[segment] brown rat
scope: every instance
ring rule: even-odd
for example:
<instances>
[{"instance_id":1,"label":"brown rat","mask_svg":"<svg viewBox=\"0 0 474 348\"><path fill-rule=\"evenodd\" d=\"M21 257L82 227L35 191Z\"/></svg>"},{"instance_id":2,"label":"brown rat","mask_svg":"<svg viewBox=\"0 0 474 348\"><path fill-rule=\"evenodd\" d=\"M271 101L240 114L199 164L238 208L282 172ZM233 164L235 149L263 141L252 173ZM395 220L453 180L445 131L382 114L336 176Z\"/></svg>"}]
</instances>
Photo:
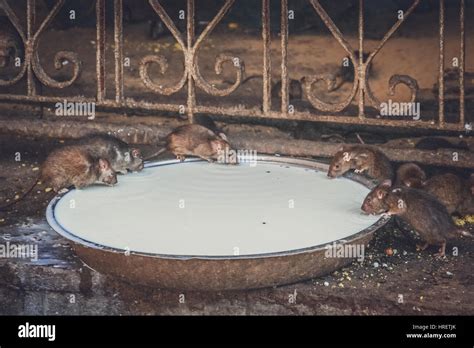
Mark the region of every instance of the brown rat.
<instances>
[{"instance_id":1,"label":"brown rat","mask_svg":"<svg viewBox=\"0 0 474 348\"><path fill-rule=\"evenodd\" d=\"M141 171L144 167L141 151L137 148L131 147L125 142L113 136L106 134L91 134L80 139L77 143L88 150L88 151L92 157L107 159L114 170L123 174L125 174L129 171Z\"/></svg>"},{"instance_id":2,"label":"brown rat","mask_svg":"<svg viewBox=\"0 0 474 348\"><path fill-rule=\"evenodd\" d=\"M395 186L404 186L414 188L422 188L424 183L426 179L426 174L417 164L413 163L404 163L397 169L396 174L396 179Z\"/></svg>"},{"instance_id":3,"label":"brown rat","mask_svg":"<svg viewBox=\"0 0 474 348\"><path fill-rule=\"evenodd\" d=\"M415 148L425 150L437 150L443 148L455 149L462 150L470 150L466 142L462 141L456 144L455 144L444 138L434 137L425 137L420 140L416 143Z\"/></svg>"},{"instance_id":4,"label":"brown rat","mask_svg":"<svg viewBox=\"0 0 474 348\"><path fill-rule=\"evenodd\" d=\"M95 158L84 148L80 146L65 146L51 152L41 166L39 177L31 187L18 199L0 208L2 210L16 203L27 196L39 182L41 182L52 188L55 192L74 186L78 190L96 183L103 183L110 186L117 184L117 176L107 159L99 158Z\"/></svg>"},{"instance_id":5,"label":"brown rat","mask_svg":"<svg viewBox=\"0 0 474 348\"><path fill-rule=\"evenodd\" d=\"M288 89L289 101L300 100L302 100L304 96L303 91L303 85L305 81L305 80L304 76L302 79L298 80L293 79L289 79L288 84ZM282 82L283 81L279 80L273 85L272 90L272 96L277 96L280 100L282 97L282 92L281 94L282 86Z\"/></svg>"},{"instance_id":6,"label":"brown rat","mask_svg":"<svg viewBox=\"0 0 474 348\"><path fill-rule=\"evenodd\" d=\"M386 179L393 179L393 170L390 162L386 155L376 148L365 145L353 145L351 146L343 146L334 156L329 167L328 173L328 177L333 178L340 176L352 169L357 173L361 173L365 172L370 177L375 179L380 182Z\"/></svg>"},{"instance_id":7,"label":"brown rat","mask_svg":"<svg viewBox=\"0 0 474 348\"><path fill-rule=\"evenodd\" d=\"M288 83L289 101L302 100L304 96L303 91L303 84L306 82L304 77L299 80L289 78ZM272 84L271 93L272 98L277 98L281 99L282 96L281 91L282 87L282 83L281 79ZM245 78L240 84L241 86L251 80L255 79L259 79L263 80L263 75L251 75ZM230 81L225 80L222 82L229 84L234 84Z\"/></svg>"},{"instance_id":8,"label":"brown rat","mask_svg":"<svg viewBox=\"0 0 474 348\"><path fill-rule=\"evenodd\" d=\"M437 255L441 256L445 255L446 240L463 235L473 237L469 232L461 230L455 225L445 206L430 194L421 190L404 187L392 187L392 180L385 180L368 194L363 203L361 209L366 213L375 215L382 214L396 215L409 224L418 234L425 243L417 249L424 250L430 245L441 246Z\"/></svg>"},{"instance_id":9,"label":"brown rat","mask_svg":"<svg viewBox=\"0 0 474 348\"><path fill-rule=\"evenodd\" d=\"M229 163L233 164L237 163L237 158L236 153L232 154L230 146L228 142L217 135L209 129L203 126L196 124L189 124L178 127L167 136L163 148L154 154L148 157L149 158L157 156L167 150L183 162L186 156L196 156L211 162L217 161L225 163Z\"/></svg>"},{"instance_id":10,"label":"brown rat","mask_svg":"<svg viewBox=\"0 0 474 348\"><path fill-rule=\"evenodd\" d=\"M471 200L470 188L468 187L468 183L462 178L457 175L450 173L443 174L434 176L424 182L423 189L427 192L435 196L439 201L445 205L450 214L456 212L461 214L470 213L469 204L469 200Z\"/></svg>"}]
</instances>

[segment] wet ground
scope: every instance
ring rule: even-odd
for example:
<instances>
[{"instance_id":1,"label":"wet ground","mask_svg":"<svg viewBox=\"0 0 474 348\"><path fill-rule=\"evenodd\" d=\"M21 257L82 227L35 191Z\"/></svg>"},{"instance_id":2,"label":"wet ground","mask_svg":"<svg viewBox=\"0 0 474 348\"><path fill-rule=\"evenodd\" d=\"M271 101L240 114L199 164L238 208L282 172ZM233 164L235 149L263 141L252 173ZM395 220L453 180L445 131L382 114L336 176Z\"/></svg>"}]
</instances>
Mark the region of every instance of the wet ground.
<instances>
[{"instance_id":1,"label":"wet ground","mask_svg":"<svg viewBox=\"0 0 474 348\"><path fill-rule=\"evenodd\" d=\"M370 314L394 315L405 314L474 314L474 277L471 272L474 259L474 244L471 240L463 239L452 241L448 246L446 259L438 259L433 256L435 249L429 249L420 253L415 251L415 239L410 232L400 230L397 224L391 223L377 232L366 253L364 261L354 263L327 276L291 285L259 290L208 293L146 288L136 284L129 284L109 276L95 272L84 265L75 255L67 241L52 231L45 221L44 212L51 195L39 185L28 198L18 203L7 213L0 213L0 244L12 243L37 244L39 248L39 260L0 259L0 314L232 314L313 314L324 315L355 314L359 315ZM38 173L36 169L49 150L63 142L58 140L0 135L0 204L24 191L35 179ZM21 153L21 160L17 162L14 157ZM473 226L465 225L473 231Z\"/></svg>"}]
</instances>

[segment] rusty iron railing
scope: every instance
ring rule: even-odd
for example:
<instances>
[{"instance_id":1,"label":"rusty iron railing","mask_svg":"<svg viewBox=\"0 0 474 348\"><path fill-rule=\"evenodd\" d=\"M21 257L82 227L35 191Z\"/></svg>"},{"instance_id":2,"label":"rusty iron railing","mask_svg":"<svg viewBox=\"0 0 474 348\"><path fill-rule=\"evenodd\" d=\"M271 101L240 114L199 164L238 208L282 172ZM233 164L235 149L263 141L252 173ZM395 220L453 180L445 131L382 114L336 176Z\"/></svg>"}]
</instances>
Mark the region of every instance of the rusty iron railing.
<instances>
[{"instance_id":1,"label":"rusty iron railing","mask_svg":"<svg viewBox=\"0 0 474 348\"><path fill-rule=\"evenodd\" d=\"M96 0L96 67L97 89L95 99L76 96L66 98L71 102L95 102L96 107L180 112L184 110L192 123L194 114L205 113L219 115L330 122L340 123L462 131L472 129L471 124L466 124L465 91L465 0L459 0L460 5L459 118L459 122L445 122L444 48L445 40L445 0L439 0L439 56L438 101L439 109L437 121L388 119L368 117L366 111L367 105L379 110L381 102L373 93L368 82L370 64L386 43L417 7L421 0L415 0L400 19L393 25L376 47L364 61L364 0L359 0L358 27L358 49L354 49L325 10L318 0L308 0L312 7L347 54L355 68L353 86L347 98L339 103L327 103L314 94L314 84L322 80L328 82L328 76L322 75L306 76L304 86L308 101L319 113L290 110L288 63L288 0L281 0L280 34L281 38L281 110L272 110L272 77L270 11L270 0L261 0L263 57L263 93L261 107L228 107L199 105L196 101L196 87L212 96L228 96L240 87L244 73L244 63L240 58L226 54L218 54L215 63L215 73L222 74L226 62L231 62L235 73L235 82L227 88L220 89L208 82L202 75L199 68L198 53L202 44L233 5L236 0L225 0L223 5L198 37L195 33L195 0L186 0L186 34L181 33L158 0L149 0L149 4L170 32L182 50L184 57L184 74L175 85L163 86L152 81L149 75L149 68L155 63L164 75L168 68L168 61L164 55L149 55L142 58L139 68L139 74L143 83L149 90L161 95L171 95L187 87L187 105L148 102L124 97L123 46L123 0L114 0L114 34L115 96L112 100L106 96L106 70L105 47L106 43L105 0ZM70 51L58 51L54 59L55 69L61 69L65 60L73 66L72 77L65 81L58 81L49 76L41 66L37 47L39 38L64 4L65 0L58 0L35 32L34 31L36 0L27 0L26 19L26 32L22 26L19 19L6 0L1 0L7 16L17 31L25 48L24 63L17 76L9 80L0 80L0 86L13 86L26 76L27 86L25 95L0 94L0 101L39 103L54 103L63 101L64 97L45 96L38 94L36 87L38 83L51 88L66 88L77 80L82 68L78 55ZM418 85L415 79L407 75L393 75L389 81L389 94L393 95L395 87L399 84L405 84L411 91L411 102L417 100ZM335 114L346 109L358 96L358 114L351 116Z\"/></svg>"}]
</instances>

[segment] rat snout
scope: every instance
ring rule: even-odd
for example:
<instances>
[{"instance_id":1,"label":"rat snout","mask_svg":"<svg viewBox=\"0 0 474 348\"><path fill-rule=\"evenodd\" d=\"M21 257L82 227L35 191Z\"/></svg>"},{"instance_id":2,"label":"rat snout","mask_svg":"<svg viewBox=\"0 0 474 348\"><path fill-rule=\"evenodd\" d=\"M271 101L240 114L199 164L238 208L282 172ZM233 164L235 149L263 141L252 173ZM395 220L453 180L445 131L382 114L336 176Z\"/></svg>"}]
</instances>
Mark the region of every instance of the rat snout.
<instances>
[{"instance_id":1,"label":"rat snout","mask_svg":"<svg viewBox=\"0 0 474 348\"><path fill-rule=\"evenodd\" d=\"M367 200L364 200L362 204L361 209L365 214L370 215L370 214L374 214L374 210L371 203L366 199Z\"/></svg>"},{"instance_id":2,"label":"rat snout","mask_svg":"<svg viewBox=\"0 0 474 348\"><path fill-rule=\"evenodd\" d=\"M327 177L331 179L335 178L337 176L332 172L334 171L329 170L327 174Z\"/></svg>"},{"instance_id":3,"label":"rat snout","mask_svg":"<svg viewBox=\"0 0 474 348\"><path fill-rule=\"evenodd\" d=\"M132 163L127 169L132 172L139 172L143 170L144 168L144 164L143 160L139 159L136 160L132 162Z\"/></svg>"},{"instance_id":4,"label":"rat snout","mask_svg":"<svg viewBox=\"0 0 474 348\"><path fill-rule=\"evenodd\" d=\"M361 205L361 210L367 215L369 214L369 210L366 202L363 202L362 207Z\"/></svg>"},{"instance_id":5,"label":"rat snout","mask_svg":"<svg viewBox=\"0 0 474 348\"><path fill-rule=\"evenodd\" d=\"M104 179L104 183L105 183L110 186L116 185L118 181L117 179L117 175L115 174L111 174L113 175L108 176Z\"/></svg>"}]
</instances>

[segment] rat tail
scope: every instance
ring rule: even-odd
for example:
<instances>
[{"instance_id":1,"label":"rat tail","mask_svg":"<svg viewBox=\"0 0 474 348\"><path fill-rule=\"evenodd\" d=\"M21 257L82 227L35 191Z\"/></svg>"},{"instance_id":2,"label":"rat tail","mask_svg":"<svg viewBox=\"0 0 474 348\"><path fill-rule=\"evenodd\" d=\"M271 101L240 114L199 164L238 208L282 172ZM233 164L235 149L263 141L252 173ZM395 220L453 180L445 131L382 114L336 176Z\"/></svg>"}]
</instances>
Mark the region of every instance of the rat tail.
<instances>
[{"instance_id":1,"label":"rat tail","mask_svg":"<svg viewBox=\"0 0 474 348\"><path fill-rule=\"evenodd\" d=\"M26 192L25 192L17 199L15 199L11 202L5 205L0 207L0 211L4 211L8 208L14 205L18 202L22 200L35 188L39 181L39 176L35 181L29 188Z\"/></svg>"},{"instance_id":2,"label":"rat tail","mask_svg":"<svg viewBox=\"0 0 474 348\"><path fill-rule=\"evenodd\" d=\"M158 150L144 158L143 160L146 161L158 156L163 153L167 150L166 146L163 146Z\"/></svg>"}]
</instances>

